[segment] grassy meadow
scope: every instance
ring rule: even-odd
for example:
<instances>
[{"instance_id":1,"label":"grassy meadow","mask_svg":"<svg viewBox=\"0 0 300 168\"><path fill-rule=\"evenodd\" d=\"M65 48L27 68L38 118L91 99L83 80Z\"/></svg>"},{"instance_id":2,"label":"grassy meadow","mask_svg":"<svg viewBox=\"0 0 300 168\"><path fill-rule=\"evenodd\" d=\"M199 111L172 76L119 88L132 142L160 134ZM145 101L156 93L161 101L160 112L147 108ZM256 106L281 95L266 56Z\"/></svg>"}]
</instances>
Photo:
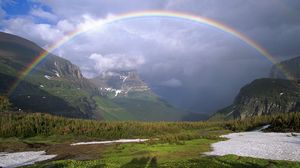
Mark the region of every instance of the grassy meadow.
<instances>
[{"instance_id":1,"label":"grassy meadow","mask_svg":"<svg viewBox=\"0 0 300 168\"><path fill-rule=\"evenodd\" d=\"M102 167L115 168L120 167L124 168L129 167L223 167L300 167L300 163L287 161L275 161L230 155L218 157L214 156L207 156L203 154L211 150L210 144L226 139L218 137L221 135L234 132L251 130L266 124L273 124L268 131L299 131L299 126L297 122L299 118L299 113L279 114L280 115L255 117L243 120L195 122L147 122L125 121L99 121L93 120L71 119L38 113L27 114L12 112L3 112L0 117L0 151L5 152L27 151L38 150L44 150L48 153L58 155L55 159L39 163L28 167L33 167L37 168L44 167L92 167L90 168ZM70 143L83 141L104 140L114 140L123 138L146 138L150 140L142 143L113 144L109 145L92 145L70 146Z\"/></svg>"}]
</instances>

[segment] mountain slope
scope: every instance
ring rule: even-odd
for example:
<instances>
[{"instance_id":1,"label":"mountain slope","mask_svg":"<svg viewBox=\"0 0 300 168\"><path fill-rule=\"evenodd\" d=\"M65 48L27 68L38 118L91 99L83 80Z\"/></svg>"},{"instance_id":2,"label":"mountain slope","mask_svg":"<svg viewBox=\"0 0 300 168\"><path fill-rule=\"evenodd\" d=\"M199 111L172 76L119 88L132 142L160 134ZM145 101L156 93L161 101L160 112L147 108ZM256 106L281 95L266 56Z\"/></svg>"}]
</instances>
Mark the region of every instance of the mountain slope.
<instances>
[{"instance_id":1,"label":"mountain slope","mask_svg":"<svg viewBox=\"0 0 300 168\"><path fill-rule=\"evenodd\" d=\"M92 95L97 93L96 87L81 75L80 69L69 61L54 55L50 54L47 58L40 63L17 87L13 93L9 95L12 102L17 108L28 111L40 111L69 117L86 118L92 118L101 119L100 111L96 106L92 99ZM44 50L35 44L25 39L12 35L4 33L0 33L0 70L1 68L0 78L6 82L1 82L0 87L3 93L7 92L12 84L15 82L19 72L26 68L38 55L44 51Z\"/></svg>"},{"instance_id":2,"label":"mountain slope","mask_svg":"<svg viewBox=\"0 0 300 168\"><path fill-rule=\"evenodd\" d=\"M235 99L233 104L225 108L220 110L213 115L210 119L212 120L223 119L244 118L259 115L267 115L277 113L294 112L300 110L300 98L299 85L293 81L286 80L282 79L277 79L265 78L263 79L258 79L243 87Z\"/></svg>"},{"instance_id":3,"label":"mountain slope","mask_svg":"<svg viewBox=\"0 0 300 168\"><path fill-rule=\"evenodd\" d=\"M270 76L271 78L275 78L286 79L286 77L278 67L281 67L287 71L294 79L299 80L300 78L300 56L287 60L283 61L273 66L271 70Z\"/></svg>"},{"instance_id":4,"label":"mountain slope","mask_svg":"<svg viewBox=\"0 0 300 168\"><path fill-rule=\"evenodd\" d=\"M138 74L135 70L130 70L126 71L120 71L106 72L90 80L98 87L98 88L102 95L106 95L113 103L121 107L126 111L130 111L131 115L135 116L139 120L157 120L158 118L161 120L181 120L182 115L179 110L175 108L166 102L162 100L157 96L153 93L146 83L142 81Z\"/></svg>"},{"instance_id":5,"label":"mountain slope","mask_svg":"<svg viewBox=\"0 0 300 168\"><path fill-rule=\"evenodd\" d=\"M270 73L270 78L258 79L243 87L235 99L232 105L218 111L209 118L212 120L226 119L241 118L245 118L251 116L262 115L266 115L275 113L279 113L294 112L300 111L300 87L299 83L300 75L300 57L296 57L291 59L283 61L273 66ZM280 67L288 72L295 80L286 80L287 78L285 74L277 67Z\"/></svg>"},{"instance_id":6,"label":"mountain slope","mask_svg":"<svg viewBox=\"0 0 300 168\"><path fill-rule=\"evenodd\" d=\"M138 77L134 74L129 74L128 79L120 79L126 81L122 87L126 92L125 97L115 97L115 93L109 92L105 92L89 80L83 77L79 68L67 60L51 54L38 65L34 69L18 86L9 97L14 106L20 110L38 112L44 112L67 117L113 120L179 120L180 117L175 109L151 94L145 94L148 96L140 96L149 91L149 89L143 81L136 82ZM17 36L0 32L0 94L7 94L7 92L16 80L20 73L44 50L32 42ZM114 82L108 82L105 87L112 87ZM128 91L139 91L137 96ZM133 85L137 87L132 88ZM150 107L156 107L151 109Z\"/></svg>"}]
</instances>

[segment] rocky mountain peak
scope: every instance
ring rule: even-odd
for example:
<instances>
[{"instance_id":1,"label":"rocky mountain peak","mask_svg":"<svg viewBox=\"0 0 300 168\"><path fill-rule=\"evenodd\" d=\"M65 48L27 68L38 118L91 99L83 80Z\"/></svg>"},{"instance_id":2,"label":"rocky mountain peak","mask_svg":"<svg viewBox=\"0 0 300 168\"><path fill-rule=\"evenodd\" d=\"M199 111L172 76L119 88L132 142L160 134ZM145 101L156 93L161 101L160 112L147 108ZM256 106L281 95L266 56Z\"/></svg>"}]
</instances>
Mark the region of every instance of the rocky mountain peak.
<instances>
[{"instance_id":1,"label":"rocky mountain peak","mask_svg":"<svg viewBox=\"0 0 300 168\"><path fill-rule=\"evenodd\" d=\"M56 56L52 56L50 55L44 63L40 65L40 68L47 70L47 75L57 77L61 77L74 79L83 80L84 78L79 67L78 66L73 64L69 61Z\"/></svg>"},{"instance_id":2,"label":"rocky mountain peak","mask_svg":"<svg viewBox=\"0 0 300 168\"><path fill-rule=\"evenodd\" d=\"M148 91L150 90L148 86L140 77L137 71L135 70L129 70L125 71L110 71L104 72L98 76L90 80L99 88L100 91L105 92L115 92L115 96L120 95L127 95L128 92L141 92Z\"/></svg>"}]
</instances>

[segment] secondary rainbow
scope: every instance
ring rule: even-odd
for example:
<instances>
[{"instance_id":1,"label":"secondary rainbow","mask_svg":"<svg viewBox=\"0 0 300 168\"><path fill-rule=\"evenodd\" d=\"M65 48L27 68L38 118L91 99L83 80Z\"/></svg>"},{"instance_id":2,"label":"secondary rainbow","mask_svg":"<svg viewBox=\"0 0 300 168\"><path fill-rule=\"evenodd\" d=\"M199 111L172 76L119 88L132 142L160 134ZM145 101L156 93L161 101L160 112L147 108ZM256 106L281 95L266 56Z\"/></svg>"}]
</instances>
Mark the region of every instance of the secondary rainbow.
<instances>
[{"instance_id":1,"label":"secondary rainbow","mask_svg":"<svg viewBox=\"0 0 300 168\"><path fill-rule=\"evenodd\" d=\"M32 70L36 66L51 52L76 36L88 31L92 30L100 26L106 25L115 22L119 21L123 21L132 19L145 18L157 17L158 18L171 18L180 19L184 20L198 23L205 24L223 31L234 36L253 48L263 56L270 60L275 65L276 61L273 57L268 51L251 39L245 35L238 31L220 22L204 17L185 13L169 11L140 11L142 12L137 12L121 14L120 15L110 16L105 19L100 19L87 24L87 26L80 27L74 31L70 32L65 36L49 47L45 49L45 51L41 53L20 73L16 82L12 86L9 91L9 94L11 94L19 84ZM278 67L285 75L289 79L293 79L289 72L282 67Z\"/></svg>"}]
</instances>

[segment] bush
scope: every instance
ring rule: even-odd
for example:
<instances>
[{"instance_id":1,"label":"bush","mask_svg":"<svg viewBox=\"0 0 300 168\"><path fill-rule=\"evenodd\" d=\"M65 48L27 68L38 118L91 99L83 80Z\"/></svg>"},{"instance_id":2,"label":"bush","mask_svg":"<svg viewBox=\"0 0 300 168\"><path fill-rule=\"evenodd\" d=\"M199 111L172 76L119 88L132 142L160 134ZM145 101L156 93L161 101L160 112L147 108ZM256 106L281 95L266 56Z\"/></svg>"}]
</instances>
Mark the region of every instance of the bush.
<instances>
[{"instance_id":1,"label":"bush","mask_svg":"<svg viewBox=\"0 0 300 168\"><path fill-rule=\"evenodd\" d=\"M6 96L0 96L0 112L4 112L10 110L11 106L11 104L9 100Z\"/></svg>"}]
</instances>

